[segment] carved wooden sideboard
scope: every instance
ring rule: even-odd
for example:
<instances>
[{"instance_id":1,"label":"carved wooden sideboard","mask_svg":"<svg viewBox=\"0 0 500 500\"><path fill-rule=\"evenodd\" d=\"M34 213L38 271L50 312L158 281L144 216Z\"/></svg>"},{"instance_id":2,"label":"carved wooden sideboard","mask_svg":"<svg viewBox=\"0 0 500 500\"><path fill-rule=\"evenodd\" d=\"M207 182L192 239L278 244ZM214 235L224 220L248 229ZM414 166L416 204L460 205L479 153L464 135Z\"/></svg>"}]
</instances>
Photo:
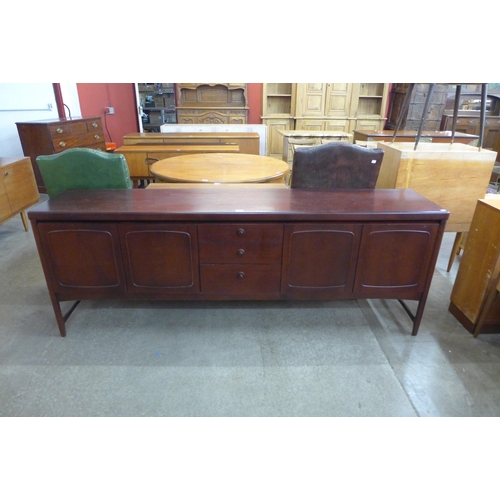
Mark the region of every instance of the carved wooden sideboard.
<instances>
[{"instance_id":1,"label":"carved wooden sideboard","mask_svg":"<svg viewBox=\"0 0 500 500\"><path fill-rule=\"evenodd\" d=\"M182 124L246 124L248 115L247 83L179 83L176 85L177 91L177 123Z\"/></svg>"},{"instance_id":2,"label":"carved wooden sideboard","mask_svg":"<svg viewBox=\"0 0 500 500\"><path fill-rule=\"evenodd\" d=\"M423 313L448 213L435 204L411 190L388 189L360 190L316 191L294 189L224 188L213 189L152 189L67 191L32 209L29 214L61 337L66 335L65 322L73 308L63 316L59 302L84 299L175 300L298 300L391 299L418 301L415 315L402 303L413 322L412 334L416 336Z\"/></svg>"}]
</instances>

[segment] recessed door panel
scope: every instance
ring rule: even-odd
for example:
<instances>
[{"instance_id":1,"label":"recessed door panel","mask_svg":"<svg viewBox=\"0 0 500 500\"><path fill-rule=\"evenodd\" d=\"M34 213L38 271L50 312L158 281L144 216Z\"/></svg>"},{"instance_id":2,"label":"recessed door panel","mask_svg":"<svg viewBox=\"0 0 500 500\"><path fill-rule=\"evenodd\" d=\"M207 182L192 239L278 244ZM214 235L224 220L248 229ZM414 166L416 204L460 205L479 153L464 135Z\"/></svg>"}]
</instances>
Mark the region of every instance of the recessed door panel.
<instances>
[{"instance_id":1,"label":"recessed door panel","mask_svg":"<svg viewBox=\"0 0 500 500\"><path fill-rule=\"evenodd\" d=\"M125 290L125 282L122 269L118 236L115 224L99 223L92 224L84 223L45 223L40 225L40 233L47 257L46 265L50 267L52 271L54 290L66 293L72 289L101 290L104 294L106 290Z\"/></svg>"},{"instance_id":2,"label":"recessed door panel","mask_svg":"<svg viewBox=\"0 0 500 500\"><path fill-rule=\"evenodd\" d=\"M333 298L348 297L352 295L357 251L362 226L351 224L290 224L285 226L284 265L282 284L282 293L298 297L303 296L313 298Z\"/></svg>"},{"instance_id":3,"label":"recessed door panel","mask_svg":"<svg viewBox=\"0 0 500 500\"><path fill-rule=\"evenodd\" d=\"M361 297L383 297L387 295L394 297L399 294L400 298L412 298L417 299L424 288L438 227L438 224L369 224L364 227L361 241L355 290L356 294Z\"/></svg>"},{"instance_id":4,"label":"recessed door panel","mask_svg":"<svg viewBox=\"0 0 500 500\"><path fill-rule=\"evenodd\" d=\"M120 226L120 235L123 249L125 270L129 291L135 293L165 292L170 293L190 293L199 291L199 282L197 248L196 226L183 224L137 224L131 223Z\"/></svg>"}]
</instances>

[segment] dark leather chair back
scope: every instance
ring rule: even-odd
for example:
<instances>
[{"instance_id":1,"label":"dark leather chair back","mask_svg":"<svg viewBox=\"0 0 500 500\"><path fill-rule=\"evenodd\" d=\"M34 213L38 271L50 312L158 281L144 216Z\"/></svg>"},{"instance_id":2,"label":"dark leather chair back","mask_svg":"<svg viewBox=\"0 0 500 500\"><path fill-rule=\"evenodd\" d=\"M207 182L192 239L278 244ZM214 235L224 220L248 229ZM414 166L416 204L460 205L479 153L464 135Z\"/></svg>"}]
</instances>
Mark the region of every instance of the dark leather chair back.
<instances>
[{"instance_id":1,"label":"dark leather chair back","mask_svg":"<svg viewBox=\"0 0 500 500\"><path fill-rule=\"evenodd\" d=\"M311 147L297 148L294 154L292 168L291 188L296 188L318 190L345 189L374 189L379 173L384 153L383 149L371 149L344 142L332 142L327 144Z\"/></svg>"}]
</instances>

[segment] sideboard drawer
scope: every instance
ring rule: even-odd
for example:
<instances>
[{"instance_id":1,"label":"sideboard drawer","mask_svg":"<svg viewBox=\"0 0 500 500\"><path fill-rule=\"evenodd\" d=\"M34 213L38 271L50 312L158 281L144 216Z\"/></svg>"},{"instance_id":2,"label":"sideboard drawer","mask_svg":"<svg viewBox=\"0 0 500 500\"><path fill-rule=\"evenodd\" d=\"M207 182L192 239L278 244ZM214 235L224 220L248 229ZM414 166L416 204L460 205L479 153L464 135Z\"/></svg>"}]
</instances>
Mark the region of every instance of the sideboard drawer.
<instances>
[{"instance_id":1,"label":"sideboard drawer","mask_svg":"<svg viewBox=\"0 0 500 500\"><path fill-rule=\"evenodd\" d=\"M281 272L281 265L271 265L265 264L261 265L245 264L240 265L234 264L205 264L200 266L201 292L209 294L211 293L224 294L275 294L279 295L280 290Z\"/></svg>"},{"instance_id":2,"label":"sideboard drawer","mask_svg":"<svg viewBox=\"0 0 500 500\"><path fill-rule=\"evenodd\" d=\"M219 264L253 263L260 264L279 264L281 259L283 236L283 224L246 224L207 224L198 226L198 234L200 245L200 263Z\"/></svg>"}]
</instances>

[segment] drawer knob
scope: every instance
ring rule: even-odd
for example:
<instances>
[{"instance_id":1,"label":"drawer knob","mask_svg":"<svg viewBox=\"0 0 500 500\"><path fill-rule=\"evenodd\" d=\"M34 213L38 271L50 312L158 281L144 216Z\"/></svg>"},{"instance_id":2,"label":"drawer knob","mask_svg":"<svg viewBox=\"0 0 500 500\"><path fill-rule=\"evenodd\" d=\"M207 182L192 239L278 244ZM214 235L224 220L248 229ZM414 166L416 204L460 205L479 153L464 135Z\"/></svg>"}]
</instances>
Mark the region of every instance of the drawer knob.
<instances>
[{"instance_id":1,"label":"drawer knob","mask_svg":"<svg viewBox=\"0 0 500 500\"><path fill-rule=\"evenodd\" d=\"M96 134L95 136L94 134L94 137L96 140L100 138L100 136Z\"/></svg>"},{"instance_id":2,"label":"drawer knob","mask_svg":"<svg viewBox=\"0 0 500 500\"><path fill-rule=\"evenodd\" d=\"M244 279L245 275L243 271L242 273L241 271L237 273L237 279Z\"/></svg>"},{"instance_id":3,"label":"drawer knob","mask_svg":"<svg viewBox=\"0 0 500 500\"><path fill-rule=\"evenodd\" d=\"M59 127L56 129L56 132L60 134L63 133L63 129Z\"/></svg>"},{"instance_id":4,"label":"drawer knob","mask_svg":"<svg viewBox=\"0 0 500 500\"><path fill-rule=\"evenodd\" d=\"M237 254L238 256L242 256L245 255L245 250L240 248L240 249L237 250Z\"/></svg>"},{"instance_id":5,"label":"drawer knob","mask_svg":"<svg viewBox=\"0 0 500 500\"><path fill-rule=\"evenodd\" d=\"M67 144L63 141L62 141L58 144L62 147L65 147L66 145Z\"/></svg>"},{"instance_id":6,"label":"drawer knob","mask_svg":"<svg viewBox=\"0 0 500 500\"><path fill-rule=\"evenodd\" d=\"M238 228L236 232L237 232L237 235L242 236L245 234L245 230L242 228Z\"/></svg>"},{"instance_id":7,"label":"drawer knob","mask_svg":"<svg viewBox=\"0 0 500 500\"><path fill-rule=\"evenodd\" d=\"M98 126L99 125L95 122L93 122L92 125L92 127L97 128Z\"/></svg>"}]
</instances>

